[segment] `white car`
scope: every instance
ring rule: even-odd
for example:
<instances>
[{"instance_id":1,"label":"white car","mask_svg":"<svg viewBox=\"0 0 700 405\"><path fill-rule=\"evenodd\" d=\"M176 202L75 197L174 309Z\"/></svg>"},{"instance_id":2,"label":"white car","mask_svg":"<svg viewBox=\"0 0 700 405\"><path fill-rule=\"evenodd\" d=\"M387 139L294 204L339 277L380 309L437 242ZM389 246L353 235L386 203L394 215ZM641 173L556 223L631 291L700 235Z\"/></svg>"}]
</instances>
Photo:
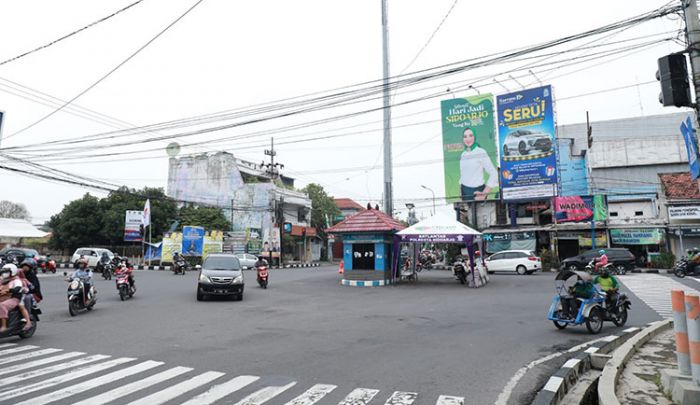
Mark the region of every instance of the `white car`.
<instances>
[{"instance_id":1,"label":"white car","mask_svg":"<svg viewBox=\"0 0 700 405\"><path fill-rule=\"evenodd\" d=\"M522 275L526 274L530 274L541 269L541 260L534 251L522 250L506 250L494 254L486 259L486 265L489 273L500 271L515 272Z\"/></svg>"},{"instance_id":2,"label":"white car","mask_svg":"<svg viewBox=\"0 0 700 405\"><path fill-rule=\"evenodd\" d=\"M114 258L114 253L107 249L99 248L78 248L72 256L71 259L71 263L75 263L82 255L88 262L88 267L95 267L100 259L103 252L107 252L110 259Z\"/></svg>"},{"instance_id":3,"label":"white car","mask_svg":"<svg viewBox=\"0 0 700 405\"><path fill-rule=\"evenodd\" d=\"M240 264L243 269L252 269L255 265L258 259L258 257L252 254L246 253L240 253L235 255L239 260Z\"/></svg>"}]
</instances>

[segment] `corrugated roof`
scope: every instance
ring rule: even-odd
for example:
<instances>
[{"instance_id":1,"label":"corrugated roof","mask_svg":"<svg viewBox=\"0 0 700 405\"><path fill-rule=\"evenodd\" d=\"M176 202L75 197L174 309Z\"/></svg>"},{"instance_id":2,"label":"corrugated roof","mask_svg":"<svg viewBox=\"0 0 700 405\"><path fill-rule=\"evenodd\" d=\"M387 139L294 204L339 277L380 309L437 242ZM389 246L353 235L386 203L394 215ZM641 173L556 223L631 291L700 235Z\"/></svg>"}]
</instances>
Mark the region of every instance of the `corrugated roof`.
<instances>
[{"instance_id":1,"label":"corrugated roof","mask_svg":"<svg viewBox=\"0 0 700 405\"><path fill-rule=\"evenodd\" d=\"M346 233L369 232L390 232L403 230L405 226L393 218L380 211L373 210L363 210L349 217L337 224L327 229L326 233Z\"/></svg>"},{"instance_id":2,"label":"corrugated roof","mask_svg":"<svg viewBox=\"0 0 700 405\"><path fill-rule=\"evenodd\" d=\"M700 190L697 182L692 180L689 172L683 172L685 173L680 173L658 174L667 198L676 199L700 199Z\"/></svg>"},{"instance_id":3,"label":"corrugated roof","mask_svg":"<svg viewBox=\"0 0 700 405\"><path fill-rule=\"evenodd\" d=\"M348 198L338 198L334 199L336 206L340 209L355 209L362 210L366 209L364 207L353 200Z\"/></svg>"}]
</instances>

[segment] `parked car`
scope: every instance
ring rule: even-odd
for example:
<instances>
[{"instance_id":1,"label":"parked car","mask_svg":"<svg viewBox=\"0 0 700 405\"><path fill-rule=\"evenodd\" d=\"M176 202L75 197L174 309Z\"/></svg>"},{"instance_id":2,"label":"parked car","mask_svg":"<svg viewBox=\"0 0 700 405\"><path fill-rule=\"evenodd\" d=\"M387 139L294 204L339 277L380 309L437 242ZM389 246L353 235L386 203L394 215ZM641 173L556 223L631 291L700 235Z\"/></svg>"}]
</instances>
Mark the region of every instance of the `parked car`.
<instances>
[{"instance_id":1,"label":"parked car","mask_svg":"<svg viewBox=\"0 0 700 405\"><path fill-rule=\"evenodd\" d=\"M527 156L531 151L536 150L543 152L549 152L552 148L552 139L549 134L539 131L535 131L523 129L514 131L507 136L503 146L503 156L509 156L514 155Z\"/></svg>"},{"instance_id":2,"label":"parked car","mask_svg":"<svg viewBox=\"0 0 700 405\"><path fill-rule=\"evenodd\" d=\"M635 265L635 257L627 248L602 248L608 257L609 262L615 266L618 271L623 269L627 271L632 270ZM561 264L562 269L567 268L571 270L580 270L585 268L585 267L591 260L600 256L599 251L601 249L593 249L582 252L578 255L564 259Z\"/></svg>"},{"instance_id":3,"label":"parked car","mask_svg":"<svg viewBox=\"0 0 700 405\"><path fill-rule=\"evenodd\" d=\"M507 250L493 254L486 259L486 264L488 272L491 273L498 271L516 272L521 275L530 274L541 269L541 260L534 251L524 250Z\"/></svg>"},{"instance_id":4,"label":"parked car","mask_svg":"<svg viewBox=\"0 0 700 405\"><path fill-rule=\"evenodd\" d=\"M20 264L24 259L29 258L33 258L38 261L41 257L37 251L33 249L17 247L4 247L0 252L0 260L4 260L9 256L16 258Z\"/></svg>"},{"instance_id":5,"label":"parked car","mask_svg":"<svg viewBox=\"0 0 700 405\"><path fill-rule=\"evenodd\" d=\"M103 252L107 252L107 253L111 260L115 257L114 253L107 249L99 248L78 248L74 253L71 258L71 263L75 263L82 255L88 262L88 267L95 267L100 259Z\"/></svg>"},{"instance_id":6,"label":"parked car","mask_svg":"<svg viewBox=\"0 0 700 405\"><path fill-rule=\"evenodd\" d=\"M212 253L207 256L202 265L198 265L199 273L196 297L197 301L202 301L208 296L212 295L225 296L233 296L239 301L243 299L244 285L244 277L240 262L236 255L228 253Z\"/></svg>"},{"instance_id":7,"label":"parked car","mask_svg":"<svg viewBox=\"0 0 700 405\"><path fill-rule=\"evenodd\" d=\"M255 265L258 259L255 255L247 253L239 253L241 254L236 254L237 259L238 258L242 268L245 269L252 269Z\"/></svg>"}]
</instances>

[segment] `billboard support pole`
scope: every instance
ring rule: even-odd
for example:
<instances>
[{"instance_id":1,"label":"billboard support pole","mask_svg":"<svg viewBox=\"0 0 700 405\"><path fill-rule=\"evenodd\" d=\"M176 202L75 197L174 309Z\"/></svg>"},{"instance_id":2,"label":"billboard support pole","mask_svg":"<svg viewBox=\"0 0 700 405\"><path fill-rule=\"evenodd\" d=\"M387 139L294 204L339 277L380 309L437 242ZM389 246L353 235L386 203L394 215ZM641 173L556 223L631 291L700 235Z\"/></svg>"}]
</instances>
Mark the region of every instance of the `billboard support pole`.
<instances>
[{"instance_id":1,"label":"billboard support pole","mask_svg":"<svg viewBox=\"0 0 700 405\"><path fill-rule=\"evenodd\" d=\"M149 246L151 249L151 255L149 256L148 263L149 267L151 264L151 259L153 255L152 240L151 236L152 232L152 224L149 224L148 228L149 230Z\"/></svg>"},{"instance_id":2,"label":"billboard support pole","mask_svg":"<svg viewBox=\"0 0 700 405\"><path fill-rule=\"evenodd\" d=\"M391 99L389 85L389 78L390 74L389 63L389 48L388 27L387 0L381 0L382 17L383 71L383 110L384 132L383 141L384 159L383 163L384 167L384 211L388 216L393 217L392 172L392 156L391 133Z\"/></svg>"}]
</instances>

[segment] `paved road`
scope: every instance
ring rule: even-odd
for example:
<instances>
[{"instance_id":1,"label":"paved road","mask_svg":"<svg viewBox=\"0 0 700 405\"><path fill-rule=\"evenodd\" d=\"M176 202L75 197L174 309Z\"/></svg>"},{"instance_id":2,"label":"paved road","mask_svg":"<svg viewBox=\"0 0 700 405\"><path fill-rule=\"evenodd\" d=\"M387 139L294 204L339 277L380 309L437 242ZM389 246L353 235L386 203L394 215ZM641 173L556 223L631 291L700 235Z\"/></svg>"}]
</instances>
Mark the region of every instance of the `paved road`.
<instances>
[{"instance_id":1,"label":"paved road","mask_svg":"<svg viewBox=\"0 0 700 405\"><path fill-rule=\"evenodd\" d=\"M28 341L5 339L0 344L18 344L0 348L0 403L47 403L99 403L107 399L122 403L200 403L223 395L223 403L311 404L320 397L319 404L362 403L432 404L447 403L491 404L496 400L506 384L521 368L534 361L593 339L582 327L558 331L544 318L554 289L552 274L496 275L485 289L467 289L452 279L447 271L424 271L418 284L381 288L340 287L335 268L272 270L268 291L256 287L253 273L248 271L243 302L219 300L195 302L195 273L175 277L169 272L137 271L137 293L133 300L120 302L112 281L96 280L100 298L94 311L70 318L67 310L63 277L47 275L41 278L45 295L44 314L36 335ZM548 375L566 359L567 354L539 364L515 385L509 404L526 403ZM660 317L652 309L633 296L633 310L628 326L643 325ZM46 349L32 359L10 358ZM602 336L621 330L607 323ZM25 372L30 372L30 379L16 377ZM23 350L28 344L40 347Z\"/></svg>"}]
</instances>

